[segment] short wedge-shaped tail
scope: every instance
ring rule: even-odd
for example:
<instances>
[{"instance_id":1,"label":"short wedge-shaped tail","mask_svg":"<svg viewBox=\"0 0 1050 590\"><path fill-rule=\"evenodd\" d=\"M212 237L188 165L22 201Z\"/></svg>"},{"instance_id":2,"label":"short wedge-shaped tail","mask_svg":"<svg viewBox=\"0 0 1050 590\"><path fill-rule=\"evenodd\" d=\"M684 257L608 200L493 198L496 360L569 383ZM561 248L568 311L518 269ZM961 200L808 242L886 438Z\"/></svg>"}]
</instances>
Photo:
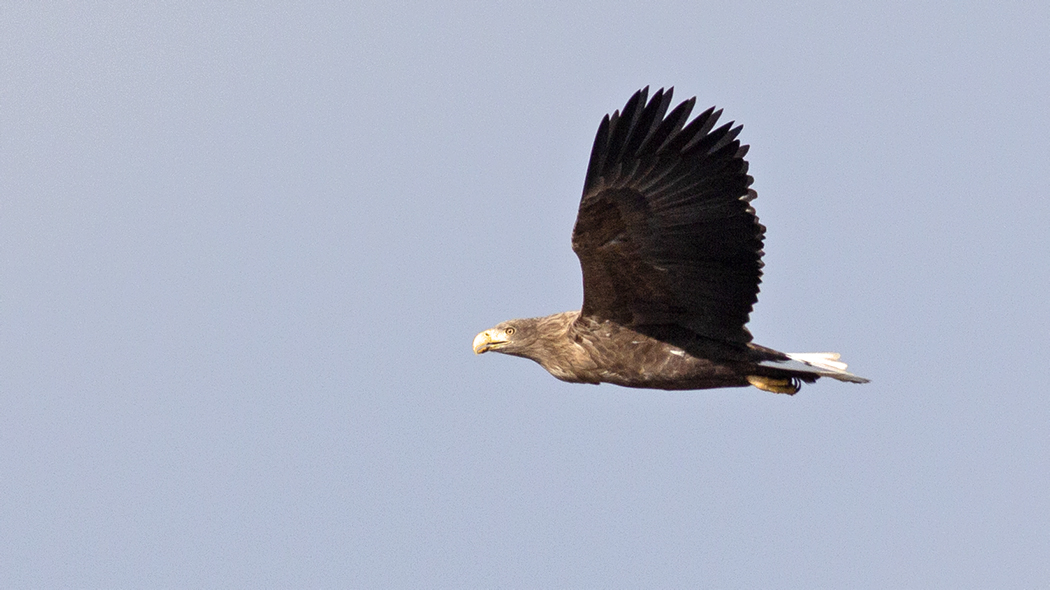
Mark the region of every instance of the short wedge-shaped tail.
<instances>
[{"instance_id":1,"label":"short wedge-shaped tail","mask_svg":"<svg viewBox=\"0 0 1050 590\"><path fill-rule=\"evenodd\" d=\"M868 379L846 372L847 364L838 360L841 354L830 352L821 353L785 353L790 360L782 361L761 361L760 365L768 367L784 369L801 373L806 373L833 378L840 381L855 383L869 383Z\"/></svg>"}]
</instances>

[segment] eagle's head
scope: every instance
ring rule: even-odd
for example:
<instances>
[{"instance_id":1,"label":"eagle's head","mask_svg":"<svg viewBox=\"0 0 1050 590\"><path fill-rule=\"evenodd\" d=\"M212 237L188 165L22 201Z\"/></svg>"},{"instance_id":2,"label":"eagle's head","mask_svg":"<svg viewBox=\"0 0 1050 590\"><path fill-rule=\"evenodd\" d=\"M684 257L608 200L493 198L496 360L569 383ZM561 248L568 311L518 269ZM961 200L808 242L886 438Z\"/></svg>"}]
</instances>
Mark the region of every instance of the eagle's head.
<instances>
[{"instance_id":1,"label":"eagle's head","mask_svg":"<svg viewBox=\"0 0 1050 590\"><path fill-rule=\"evenodd\" d=\"M514 354L522 349L530 339L525 334L530 328L526 326L527 320L510 320L499 324L478 334L473 341L473 349L476 354L480 354L490 351L500 352L506 354Z\"/></svg>"},{"instance_id":2,"label":"eagle's head","mask_svg":"<svg viewBox=\"0 0 1050 590\"><path fill-rule=\"evenodd\" d=\"M594 362L585 350L569 334L573 322L580 316L578 311L570 311L543 317L518 319L506 321L480 333L473 339L473 349L476 354L492 351L530 359L538 363L554 376L565 381L597 383L598 379L592 375L582 373L595 368Z\"/></svg>"}]
</instances>

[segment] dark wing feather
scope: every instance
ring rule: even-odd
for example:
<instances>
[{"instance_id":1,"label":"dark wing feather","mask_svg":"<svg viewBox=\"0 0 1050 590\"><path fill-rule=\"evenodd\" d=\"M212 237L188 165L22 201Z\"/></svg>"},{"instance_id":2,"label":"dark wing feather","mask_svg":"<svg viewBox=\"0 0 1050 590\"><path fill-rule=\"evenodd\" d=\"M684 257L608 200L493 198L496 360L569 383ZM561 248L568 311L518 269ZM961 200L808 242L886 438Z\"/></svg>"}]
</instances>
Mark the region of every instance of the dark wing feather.
<instances>
[{"instance_id":1,"label":"dark wing feather","mask_svg":"<svg viewBox=\"0 0 1050 590\"><path fill-rule=\"evenodd\" d=\"M709 108L686 125L695 100L690 98L667 114L673 92L660 90L647 102L648 87L632 96L623 109L603 118L594 142L573 237L573 248L581 262L584 281L583 315L610 320L644 332L656 332L675 326L707 338L743 344L752 339L745 326L759 291L764 230L749 203L755 196L744 158L748 148L736 140L741 128L728 124L712 130L721 112Z\"/></svg>"}]
</instances>

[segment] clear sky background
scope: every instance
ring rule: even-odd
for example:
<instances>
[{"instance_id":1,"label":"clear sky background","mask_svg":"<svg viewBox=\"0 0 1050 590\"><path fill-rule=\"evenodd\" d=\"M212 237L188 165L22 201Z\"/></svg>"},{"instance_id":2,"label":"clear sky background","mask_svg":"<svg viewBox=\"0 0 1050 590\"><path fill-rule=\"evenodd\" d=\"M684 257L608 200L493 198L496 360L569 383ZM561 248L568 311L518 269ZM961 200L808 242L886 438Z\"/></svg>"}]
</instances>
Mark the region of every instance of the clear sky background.
<instances>
[{"instance_id":1,"label":"clear sky background","mask_svg":"<svg viewBox=\"0 0 1050 590\"><path fill-rule=\"evenodd\" d=\"M354 3L118 3L4 3L0 8L0 587L114 588L564 587L881 588L1038 587L1050 579L1050 9L1046 2L734 2ZM564 384L526 360L470 352L472 336L502 320L579 308L583 288L569 240L594 132L601 118L643 86L669 86L743 124L760 218L767 226L765 281L750 326L758 343L788 351L838 350L869 386L822 381L791 397L744 389L668 392Z\"/></svg>"}]
</instances>

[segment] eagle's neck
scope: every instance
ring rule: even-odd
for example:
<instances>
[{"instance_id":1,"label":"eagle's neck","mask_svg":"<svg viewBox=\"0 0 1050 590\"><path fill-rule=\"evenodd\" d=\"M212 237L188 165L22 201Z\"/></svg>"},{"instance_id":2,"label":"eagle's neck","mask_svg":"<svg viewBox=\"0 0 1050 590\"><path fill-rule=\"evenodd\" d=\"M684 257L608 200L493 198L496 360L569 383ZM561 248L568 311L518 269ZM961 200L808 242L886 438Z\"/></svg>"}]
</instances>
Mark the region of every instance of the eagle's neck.
<instances>
[{"instance_id":1,"label":"eagle's neck","mask_svg":"<svg viewBox=\"0 0 1050 590\"><path fill-rule=\"evenodd\" d=\"M569 382L598 383L593 374L596 365L587 349L573 337L573 325L579 316L580 311L568 311L536 319L535 331L536 339L524 356L540 364L551 374L561 380Z\"/></svg>"}]
</instances>

